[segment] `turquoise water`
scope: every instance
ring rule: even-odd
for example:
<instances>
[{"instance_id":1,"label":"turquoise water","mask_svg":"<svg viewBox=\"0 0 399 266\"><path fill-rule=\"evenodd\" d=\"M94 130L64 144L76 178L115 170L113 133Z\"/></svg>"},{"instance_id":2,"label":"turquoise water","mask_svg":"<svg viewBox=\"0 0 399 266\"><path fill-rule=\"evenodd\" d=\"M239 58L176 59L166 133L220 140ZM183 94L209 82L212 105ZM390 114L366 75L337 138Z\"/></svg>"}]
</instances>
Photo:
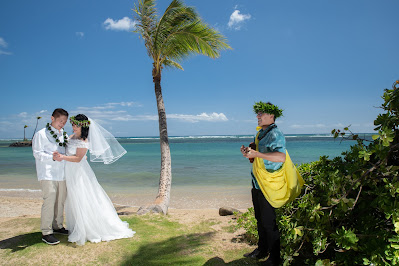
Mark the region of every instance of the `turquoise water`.
<instances>
[{"instance_id":1,"label":"turquoise water","mask_svg":"<svg viewBox=\"0 0 399 266\"><path fill-rule=\"evenodd\" d=\"M202 186L219 188L228 187L248 187L250 180L249 174L251 167L247 159L242 157L240 150L240 145L247 145L253 140L253 136L194 136L192 137L170 137L173 183L173 187L193 188ZM120 138L119 141L128 153L115 163L110 165L105 165L98 163L91 163L99 181L107 190L112 192L129 193L133 187L135 191L158 187L160 166L160 147L158 138ZM0 140L0 189L4 190L13 189L38 189L39 187L36 177L35 164L34 158L30 147L18 148L7 147L13 140ZM334 140L330 135L286 135L287 148L294 163L299 164L318 160L320 156L325 155L332 157L340 156L342 152L349 149L355 142Z\"/></svg>"}]
</instances>

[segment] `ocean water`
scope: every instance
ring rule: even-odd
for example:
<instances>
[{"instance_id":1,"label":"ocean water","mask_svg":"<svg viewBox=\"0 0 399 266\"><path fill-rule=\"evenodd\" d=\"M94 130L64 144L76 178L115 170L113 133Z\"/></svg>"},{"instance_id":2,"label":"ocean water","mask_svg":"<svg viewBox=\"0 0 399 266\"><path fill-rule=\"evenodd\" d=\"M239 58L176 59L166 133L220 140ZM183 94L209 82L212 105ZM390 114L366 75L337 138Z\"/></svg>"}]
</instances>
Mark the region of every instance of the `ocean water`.
<instances>
[{"instance_id":1,"label":"ocean water","mask_svg":"<svg viewBox=\"0 0 399 266\"><path fill-rule=\"evenodd\" d=\"M172 202L175 201L175 206L184 206L190 204L213 206L224 202L237 207L241 207L243 202L249 202L250 177L251 163L239 153L241 145L247 145L253 141L253 136L189 136L185 137L169 137L172 160ZM113 200L132 205L138 205L156 196L159 181L160 161L160 149L159 138L153 137L134 137L130 138L118 138L123 147L127 150L127 154L111 165L104 165L100 163L90 163L100 183L110 195ZM29 193L41 191L36 175L35 163L31 147L7 147L14 140L0 140L0 193L13 192L29 196ZM340 141L329 135L286 135L286 146L293 162L299 164L318 160L320 156L326 155L332 158L338 156L344 151L348 150L356 141Z\"/></svg>"}]
</instances>

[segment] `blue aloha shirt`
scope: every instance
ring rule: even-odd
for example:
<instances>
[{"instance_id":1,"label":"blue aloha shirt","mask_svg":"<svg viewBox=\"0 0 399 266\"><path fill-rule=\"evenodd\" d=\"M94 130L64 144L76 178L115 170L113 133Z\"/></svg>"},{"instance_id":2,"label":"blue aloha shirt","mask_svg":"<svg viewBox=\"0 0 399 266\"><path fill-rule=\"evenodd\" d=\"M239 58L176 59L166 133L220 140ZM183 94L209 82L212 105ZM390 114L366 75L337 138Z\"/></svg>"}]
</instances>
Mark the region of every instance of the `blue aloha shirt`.
<instances>
[{"instance_id":1,"label":"blue aloha shirt","mask_svg":"<svg viewBox=\"0 0 399 266\"><path fill-rule=\"evenodd\" d=\"M284 135L280 130L276 127L272 129L268 132L269 127L273 126L273 124L266 128L265 130L261 129L259 135L260 138L262 138L259 142L259 152L264 153L275 152L279 152L286 153L286 143ZM284 162L272 162L264 159L264 163L265 167L269 172L273 172L280 169ZM251 169L252 183L253 187L260 190L260 188L253 173ZM262 136L266 134L266 136ZM254 139L255 141L256 135Z\"/></svg>"}]
</instances>

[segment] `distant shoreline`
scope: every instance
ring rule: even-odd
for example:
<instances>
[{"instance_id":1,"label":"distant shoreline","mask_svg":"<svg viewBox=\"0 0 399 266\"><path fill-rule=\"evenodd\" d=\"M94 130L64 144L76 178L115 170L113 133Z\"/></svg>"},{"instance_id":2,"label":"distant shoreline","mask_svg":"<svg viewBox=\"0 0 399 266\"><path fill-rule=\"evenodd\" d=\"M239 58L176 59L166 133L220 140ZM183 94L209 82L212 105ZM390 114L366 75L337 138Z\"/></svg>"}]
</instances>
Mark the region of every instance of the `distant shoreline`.
<instances>
[{"instance_id":1,"label":"distant shoreline","mask_svg":"<svg viewBox=\"0 0 399 266\"><path fill-rule=\"evenodd\" d=\"M9 146L10 147L31 147L32 145L32 141L30 140L22 140L24 141L19 141L11 143Z\"/></svg>"}]
</instances>

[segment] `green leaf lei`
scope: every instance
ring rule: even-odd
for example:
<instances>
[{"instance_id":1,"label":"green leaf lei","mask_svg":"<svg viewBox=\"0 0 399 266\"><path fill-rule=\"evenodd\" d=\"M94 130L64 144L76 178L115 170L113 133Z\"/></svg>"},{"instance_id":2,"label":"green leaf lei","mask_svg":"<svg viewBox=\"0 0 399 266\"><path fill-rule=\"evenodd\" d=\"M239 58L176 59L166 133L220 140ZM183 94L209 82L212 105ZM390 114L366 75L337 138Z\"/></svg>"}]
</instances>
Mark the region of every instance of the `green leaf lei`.
<instances>
[{"instance_id":1,"label":"green leaf lei","mask_svg":"<svg viewBox=\"0 0 399 266\"><path fill-rule=\"evenodd\" d=\"M51 129L50 124L51 123L47 123L46 127L47 129L48 131L49 129L50 134L54 137L56 141L59 145L60 146L66 147L66 146L68 142L66 135L65 129L63 133L64 142L62 144L58 138L57 140L57 136L53 130Z\"/></svg>"},{"instance_id":2,"label":"green leaf lei","mask_svg":"<svg viewBox=\"0 0 399 266\"><path fill-rule=\"evenodd\" d=\"M259 102L255 102L253 109L256 114L260 112L274 115L274 118L277 118L283 115L283 110L278 108L276 105L265 103L261 101Z\"/></svg>"}]
</instances>

